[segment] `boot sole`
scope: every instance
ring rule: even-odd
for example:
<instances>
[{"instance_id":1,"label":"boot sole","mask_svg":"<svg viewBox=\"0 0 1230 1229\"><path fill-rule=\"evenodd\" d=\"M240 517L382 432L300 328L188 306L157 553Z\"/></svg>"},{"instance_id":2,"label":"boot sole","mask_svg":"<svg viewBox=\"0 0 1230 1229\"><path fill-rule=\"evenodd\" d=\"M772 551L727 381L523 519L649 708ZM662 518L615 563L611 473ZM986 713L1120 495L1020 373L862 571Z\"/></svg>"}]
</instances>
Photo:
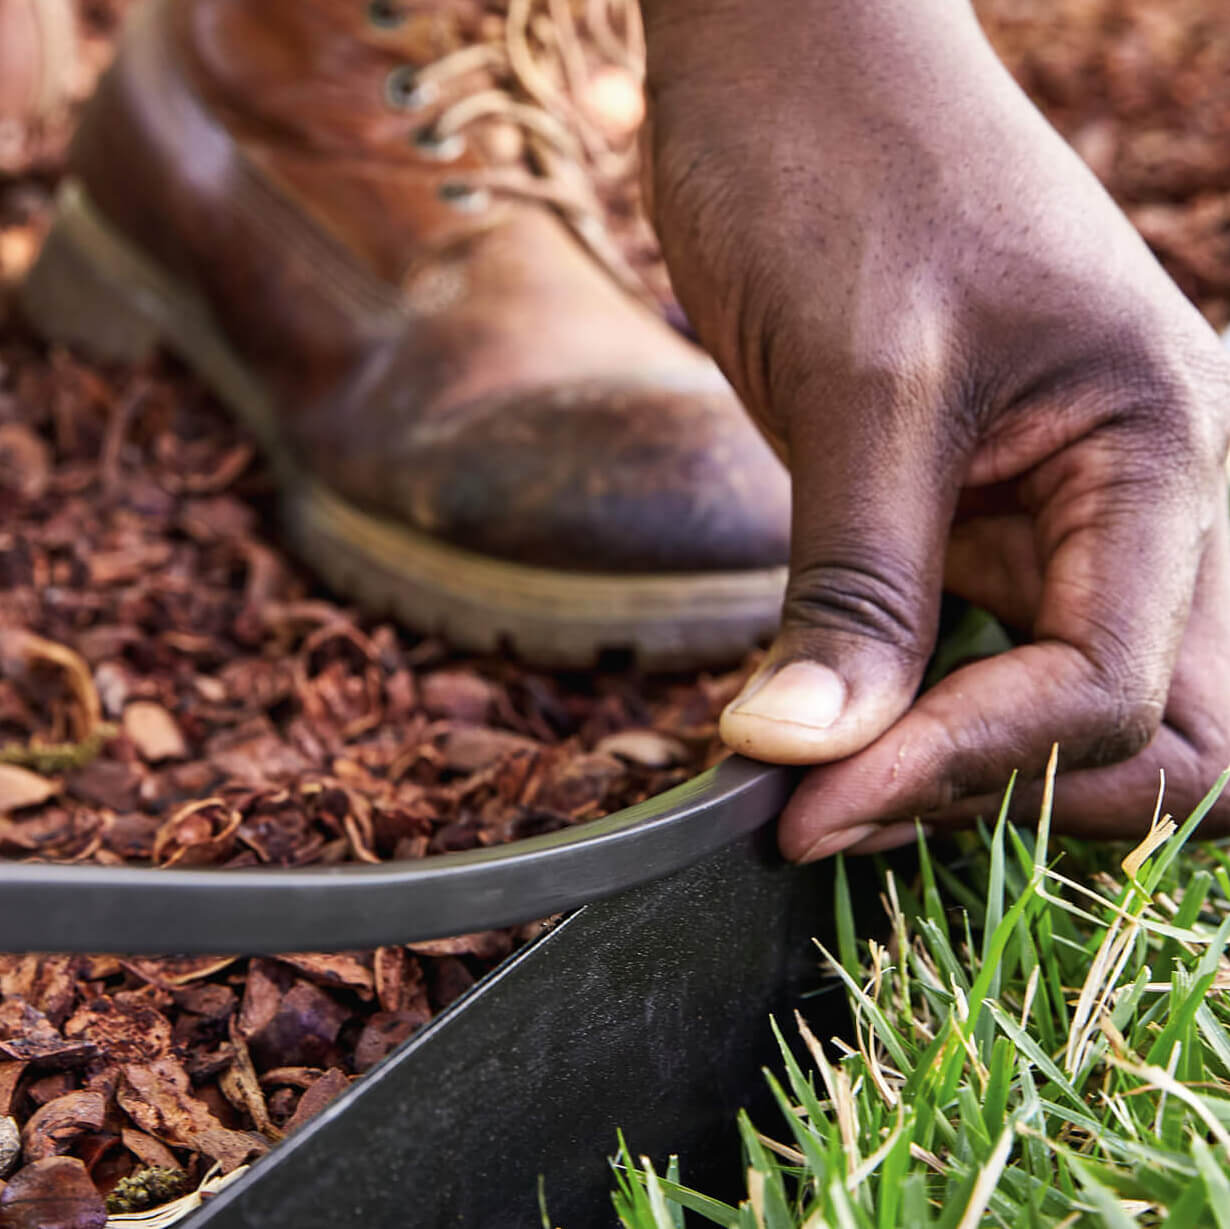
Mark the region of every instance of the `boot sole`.
<instances>
[{"instance_id":1,"label":"boot sole","mask_svg":"<svg viewBox=\"0 0 1230 1229\"><path fill-rule=\"evenodd\" d=\"M47 340L71 345L101 360L141 362L162 344L183 358L256 436L273 462L281 491L283 520L297 553L332 587L376 614L390 614L417 632L442 635L459 648L475 652L510 652L539 665L584 668L629 657L646 670L675 670L732 661L776 631L785 581L785 568L728 572L628 575L565 572L514 564L461 549L356 507L298 467L278 441L272 406L259 381L231 348L202 299L142 253L104 219L78 183L69 180L59 192L53 225L41 254L19 295L24 316Z\"/></svg>"}]
</instances>

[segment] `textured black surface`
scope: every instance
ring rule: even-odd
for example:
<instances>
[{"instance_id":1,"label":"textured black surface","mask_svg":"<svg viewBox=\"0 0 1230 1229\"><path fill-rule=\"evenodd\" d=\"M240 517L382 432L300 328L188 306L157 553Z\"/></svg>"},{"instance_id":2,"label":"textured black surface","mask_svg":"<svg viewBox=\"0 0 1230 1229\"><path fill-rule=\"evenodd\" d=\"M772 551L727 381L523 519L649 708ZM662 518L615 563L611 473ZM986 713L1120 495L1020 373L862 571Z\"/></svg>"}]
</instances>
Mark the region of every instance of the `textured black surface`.
<instances>
[{"instance_id":1,"label":"textured black surface","mask_svg":"<svg viewBox=\"0 0 1230 1229\"><path fill-rule=\"evenodd\" d=\"M429 939L524 922L570 909L671 873L768 822L784 804L792 778L785 770L734 758L670 791L598 821L512 844L408 862L294 869L188 870L0 862L0 951L149 953L326 951Z\"/></svg>"},{"instance_id":2,"label":"textured black surface","mask_svg":"<svg viewBox=\"0 0 1230 1229\"><path fill-rule=\"evenodd\" d=\"M582 909L503 965L313 1122L187 1222L191 1229L407 1229L412 1226L529 1229L540 1225L535 1187L543 1174L553 1225L577 1229L613 1224L606 1161L622 1126L633 1149L663 1163L670 1149L681 1152L684 1178L714 1193L734 1193L741 1181L733 1120L740 1105L758 1106L770 1124L760 1066L776 1062L767 1017L776 1012L791 1036L789 1016L804 991L819 981L819 956L809 939L831 932L831 865L788 868L775 855L771 828L745 837L670 877ZM841 995L823 995L804 1004L822 1036L844 1029ZM869 882L855 894L873 908L876 894Z\"/></svg>"}]
</instances>

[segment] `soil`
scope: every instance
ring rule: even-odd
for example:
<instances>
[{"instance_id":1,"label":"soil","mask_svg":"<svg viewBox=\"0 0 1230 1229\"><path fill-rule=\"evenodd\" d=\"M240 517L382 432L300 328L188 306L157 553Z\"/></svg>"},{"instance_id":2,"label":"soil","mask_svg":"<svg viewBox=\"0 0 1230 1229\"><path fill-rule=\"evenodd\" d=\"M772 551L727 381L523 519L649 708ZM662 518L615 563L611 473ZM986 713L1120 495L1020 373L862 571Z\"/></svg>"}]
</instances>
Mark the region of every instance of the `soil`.
<instances>
[{"instance_id":1,"label":"soil","mask_svg":"<svg viewBox=\"0 0 1230 1229\"><path fill-rule=\"evenodd\" d=\"M716 717L745 674L650 680L625 672L551 676L504 660L457 658L442 644L357 615L286 554L273 527L273 484L252 443L169 357L142 368L99 367L27 336L7 306L12 288L38 252L72 115L6 137L0 174L0 857L190 866L288 865L417 857L499 843L585 821L663 791L717 759ZM357 953L151 959L0 955L0 1229L52 1223L74 1229L102 1224L104 1195L115 1211L158 1203L195 1186L212 1166L231 1171L293 1131L536 930L537 926ZM1230 323L1230 12L1222 0L985 0L978 6L1005 61L1120 201L1183 288L1218 328ZM86 96L127 0L78 0L83 46L70 89Z\"/></svg>"}]
</instances>

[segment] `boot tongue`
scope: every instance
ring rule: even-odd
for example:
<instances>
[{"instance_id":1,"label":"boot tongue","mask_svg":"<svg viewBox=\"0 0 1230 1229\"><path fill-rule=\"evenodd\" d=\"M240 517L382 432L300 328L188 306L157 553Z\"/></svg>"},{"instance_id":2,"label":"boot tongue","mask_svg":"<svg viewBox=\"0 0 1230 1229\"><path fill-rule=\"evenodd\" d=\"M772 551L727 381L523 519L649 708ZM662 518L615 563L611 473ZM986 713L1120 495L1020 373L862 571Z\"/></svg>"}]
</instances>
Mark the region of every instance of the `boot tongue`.
<instances>
[{"instance_id":1,"label":"boot tongue","mask_svg":"<svg viewBox=\"0 0 1230 1229\"><path fill-rule=\"evenodd\" d=\"M640 266L659 265L656 246L639 206L636 134L643 116L643 51L639 13L633 0L547 3L542 0L511 0L497 13L466 5L405 9L387 38L405 57L402 104L421 124L420 133L434 137L436 150L458 156L464 142L466 166L458 165L459 175L486 192L538 201L555 208L582 242L620 283L639 297L669 298L662 275L648 297L643 278L631 269L624 250L632 248ZM454 48L429 61L425 48Z\"/></svg>"}]
</instances>

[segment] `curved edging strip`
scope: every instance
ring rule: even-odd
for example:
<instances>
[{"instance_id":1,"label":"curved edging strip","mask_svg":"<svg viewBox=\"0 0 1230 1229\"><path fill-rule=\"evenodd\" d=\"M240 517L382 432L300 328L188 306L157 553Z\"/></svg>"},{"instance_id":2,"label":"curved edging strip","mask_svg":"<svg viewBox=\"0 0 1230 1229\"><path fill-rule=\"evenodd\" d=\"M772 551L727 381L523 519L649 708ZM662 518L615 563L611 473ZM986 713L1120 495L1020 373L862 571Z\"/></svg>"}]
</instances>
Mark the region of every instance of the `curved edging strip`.
<instances>
[{"instance_id":1,"label":"curved edging strip","mask_svg":"<svg viewBox=\"0 0 1230 1229\"><path fill-rule=\"evenodd\" d=\"M784 806L793 778L788 771L735 757L674 789L600 820L508 845L406 862L284 869L191 870L0 862L0 951L106 952L131 954L326 951L419 941L531 921L605 897L679 870L772 820Z\"/></svg>"}]
</instances>

